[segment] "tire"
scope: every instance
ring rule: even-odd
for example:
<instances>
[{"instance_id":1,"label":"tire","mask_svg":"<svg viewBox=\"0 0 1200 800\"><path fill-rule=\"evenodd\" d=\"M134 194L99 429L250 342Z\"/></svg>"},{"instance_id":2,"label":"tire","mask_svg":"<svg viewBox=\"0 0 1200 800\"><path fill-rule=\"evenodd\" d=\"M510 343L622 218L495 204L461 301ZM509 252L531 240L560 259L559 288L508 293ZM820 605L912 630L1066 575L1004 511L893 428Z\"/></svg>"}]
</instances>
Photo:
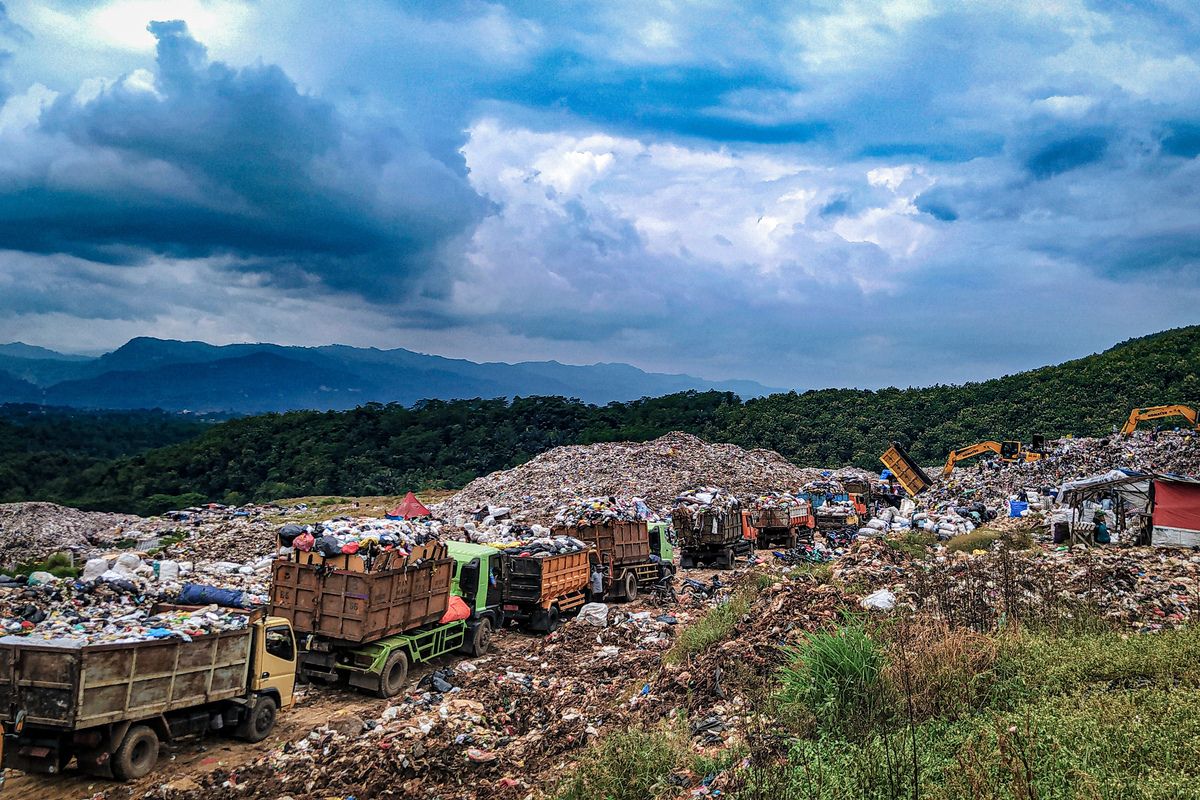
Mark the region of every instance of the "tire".
<instances>
[{"instance_id":1,"label":"tire","mask_svg":"<svg viewBox=\"0 0 1200 800\"><path fill-rule=\"evenodd\" d=\"M382 667L379 678L379 687L376 691L377 695L384 698L394 697L402 691L406 683L409 664L407 656L402 649L396 649L389 656Z\"/></svg>"},{"instance_id":2,"label":"tire","mask_svg":"<svg viewBox=\"0 0 1200 800\"><path fill-rule=\"evenodd\" d=\"M235 732L235 737L251 743L256 743L264 740L269 736L276 722L278 705L273 697L264 695L258 697L255 704L251 707L247 716L238 726Z\"/></svg>"},{"instance_id":3,"label":"tire","mask_svg":"<svg viewBox=\"0 0 1200 800\"><path fill-rule=\"evenodd\" d=\"M545 629L547 633L553 633L561 628L562 622L560 610L557 606L553 606L546 612L545 619Z\"/></svg>"},{"instance_id":4,"label":"tire","mask_svg":"<svg viewBox=\"0 0 1200 800\"><path fill-rule=\"evenodd\" d=\"M622 579L622 598L626 601L632 601L637 599L639 590L637 577L636 573L630 571L625 573Z\"/></svg>"},{"instance_id":5,"label":"tire","mask_svg":"<svg viewBox=\"0 0 1200 800\"><path fill-rule=\"evenodd\" d=\"M492 635L492 626L489 619L483 618L476 627L469 645L468 653L472 656L477 657L486 654L489 648Z\"/></svg>"},{"instance_id":6,"label":"tire","mask_svg":"<svg viewBox=\"0 0 1200 800\"><path fill-rule=\"evenodd\" d=\"M680 563L681 569L690 569L694 567L694 561L692 557L688 556L681 556Z\"/></svg>"},{"instance_id":7,"label":"tire","mask_svg":"<svg viewBox=\"0 0 1200 800\"><path fill-rule=\"evenodd\" d=\"M734 568L736 556L733 548L725 548L722 557L725 567L730 568Z\"/></svg>"},{"instance_id":8,"label":"tire","mask_svg":"<svg viewBox=\"0 0 1200 800\"><path fill-rule=\"evenodd\" d=\"M159 752L159 740L157 735L150 727L143 725L134 725L128 731L111 759L111 766L114 777L121 781L129 781L143 777L155 768Z\"/></svg>"}]
</instances>

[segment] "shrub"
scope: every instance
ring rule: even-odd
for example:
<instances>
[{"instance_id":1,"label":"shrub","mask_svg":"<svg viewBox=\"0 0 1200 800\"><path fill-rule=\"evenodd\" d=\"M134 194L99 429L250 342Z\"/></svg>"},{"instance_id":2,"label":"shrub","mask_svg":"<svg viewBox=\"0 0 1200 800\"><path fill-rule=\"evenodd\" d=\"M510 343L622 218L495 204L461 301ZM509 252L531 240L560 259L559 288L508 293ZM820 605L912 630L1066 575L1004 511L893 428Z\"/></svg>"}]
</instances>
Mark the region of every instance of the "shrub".
<instances>
[{"instance_id":1,"label":"shrub","mask_svg":"<svg viewBox=\"0 0 1200 800\"><path fill-rule=\"evenodd\" d=\"M615 731L607 735L589 749L587 758L581 760L558 787L555 796L559 800L641 800L660 797L678 791L670 782L670 774L687 756L687 736L678 730L664 727L656 729L634 728Z\"/></svg>"},{"instance_id":2,"label":"shrub","mask_svg":"<svg viewBox=\"0 0 1200 800\"><path fill-rule=\"evenodd\" d=\"M805 705L816 716L819 726L840 730L860 730L875 721L884 705L880 691L880 679L884 665L883 654L878 644L860 627L847 627L837 631L813 634L790 652L790 663L781 670L782 695L783 701Z\"/></svg>"}]
</instances>

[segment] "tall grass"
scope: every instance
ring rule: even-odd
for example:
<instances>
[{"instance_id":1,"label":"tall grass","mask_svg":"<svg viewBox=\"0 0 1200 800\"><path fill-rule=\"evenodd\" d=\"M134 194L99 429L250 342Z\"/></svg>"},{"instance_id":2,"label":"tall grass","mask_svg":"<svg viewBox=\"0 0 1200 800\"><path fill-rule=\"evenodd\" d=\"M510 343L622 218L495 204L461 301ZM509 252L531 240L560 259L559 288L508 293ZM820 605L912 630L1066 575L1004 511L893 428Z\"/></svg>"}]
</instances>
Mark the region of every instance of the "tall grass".
<instances>
[{"instance_id":1,"label":"tall grass","mask_svg":"<svg viewBox=\"0 0 1200 800\"><path fill-rule=\"evenodd\" d=\"M674 644L664 657L664 662L670 664L678 664L704 651L713 645L729 638L737 624L744 618L751 608L757 589L745 588L735 592L726 600L713 607L702 617L684 628L679 634Z\"/></svg>"},{"instance_id":2,"label":"tall grass","mask_svg":"<svg viewBox=\"0 0 1200 800\"><path fill-rule=\"evenodd\" d=\"M860 730L872 723L883 706L880 688L880 680L884 665L883 653L877 643L861 627L850 627L833 632L815 633L790 651L790 661L780 672L783 701L806 706L816 718L819 727L834 730Z\"/></svg>"}]
</instances>

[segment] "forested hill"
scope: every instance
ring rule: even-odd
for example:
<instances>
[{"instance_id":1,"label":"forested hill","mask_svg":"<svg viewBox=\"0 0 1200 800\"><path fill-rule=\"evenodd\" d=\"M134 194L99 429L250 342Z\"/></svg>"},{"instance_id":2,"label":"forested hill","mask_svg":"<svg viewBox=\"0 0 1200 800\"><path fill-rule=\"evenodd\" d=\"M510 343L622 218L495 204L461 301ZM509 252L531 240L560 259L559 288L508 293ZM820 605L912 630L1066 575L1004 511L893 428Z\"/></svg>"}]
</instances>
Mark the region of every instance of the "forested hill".
<instances>
[{"instance_id":1,"label":"forested hill","mask_svg":"<svg viewBox=\"0 0 1200 800\"><path fill-rule=\"evenodd\" d=\"M1054 366L967 385L869 391L826 390L781 394L744 402L731 392L686 393L597 407L557 397L505 400L431 401L410 407L371 405L345 412L295 412L238 419L213 426L193 440L63 473L36 486L0 484L0 499L51 499L87 507L150 512L201 498L230 502L312 494L392 494L411 488L460 486L478 475L515 465L549 448L564 444L626 439L645 440L678 428L714 440L775 449L802 465L878 467L877 457L892 439L904 443L924 464L941 462L949 449L986 438L1030 440L1031 435L1106 435L1122 423L1132 406L1200 402L1200 325L1125 342L1103 353Z\"/></svg>"}]
</instances>

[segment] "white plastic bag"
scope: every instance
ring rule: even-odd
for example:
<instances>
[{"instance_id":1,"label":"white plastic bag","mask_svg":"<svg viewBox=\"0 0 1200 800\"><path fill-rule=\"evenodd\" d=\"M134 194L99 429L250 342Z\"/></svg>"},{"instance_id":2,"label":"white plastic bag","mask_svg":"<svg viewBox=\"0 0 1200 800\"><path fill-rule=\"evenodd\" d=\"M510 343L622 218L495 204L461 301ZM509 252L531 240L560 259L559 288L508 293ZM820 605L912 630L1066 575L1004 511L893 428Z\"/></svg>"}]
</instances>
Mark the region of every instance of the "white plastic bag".
<instances>
[{"instance_id":1,"label":"white plastic bag","mask_svg":"<svg viewBox=\"0 0 1200 800\"><path fill-rule=\"evenodd\" d=\"M880 589L867 596L862 599L861 604L864 608L869 610L888 611L892 610L896 601L896 597L892 592L887 589Z\"/></svg>"},{"instance_id":2,"label":"white plastic bag","mask_svg":"<svg viewBox=\"0 0 1200 800\"><path fill-rule=\"evenodd\" d=\"M602 628L607 627L607 618L609 609L607 605L603 603L587 603L581 607L579 614L579 619L595 627Z\"/></svg>"}]
</instances>

